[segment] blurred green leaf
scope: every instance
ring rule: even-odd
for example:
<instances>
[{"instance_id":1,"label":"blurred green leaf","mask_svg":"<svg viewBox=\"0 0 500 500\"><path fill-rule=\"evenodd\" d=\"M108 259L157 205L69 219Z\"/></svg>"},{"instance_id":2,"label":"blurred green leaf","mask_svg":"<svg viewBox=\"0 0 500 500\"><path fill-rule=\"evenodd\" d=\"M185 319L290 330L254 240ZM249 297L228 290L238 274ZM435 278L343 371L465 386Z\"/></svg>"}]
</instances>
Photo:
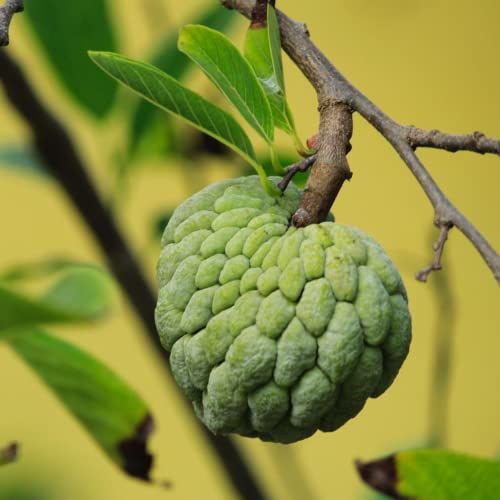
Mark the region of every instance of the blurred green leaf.
<instances>
[{"instance_id":1,"label":"blurred green leaf","mask_svg":"<svg viewBox=\"0 0 500 500\"><path fill-rule=\"evenodd\" d=\"M80 105L97 117L101 118L111 109L116 91L116 84L103 76L87 58L87 50L118 50L106 0L74 0L70 1L50 0L25 0L25 9L26 15L45 55L69 93L76 98Z\"/></svg>"},{"instance_id":2,"label":"blurred green leaf","mask_svg":"<svg viewBox=\"0 0 500 500\"><path fill-rule=\"evenodd\" d=\"M192 65L191 60L177 49L178 32L176 31L168 35L158 46L153 55L149 60L152 65L169 74L174 78L181 81L185 76ZM132 153L136 151L138 146L142 141L145 134L154 126L155 118L158 114L157 110L149 103L141 99L138 101L133 113L130 132L130 149ZM221 4L210 2L208 7L195 21L196 24L205 25L220 31L225 31L237 17L235 13L221 7ZM165 134L168 134L168 128L173 126L170 122L163 120L161 127Z\"/></svg>"},{"instance_id":3,"label":"blurred green leaf","mask_svg":"<svg viewBox=\"0 0 500 500\"><path fill-rule=\"evenodd\" d=\"M50 482L50 474L45 467L34 464L32 456L30 466L16 471L16 474L3 475L0 484L0 500L52 500L59 495L64 495L61 490L66 490L67 486L71 485L71 489L74 485L70 478L66 478Z\"/></svg>"},{"instance_id":4,"label":"blurred green leaf","mask_svg":"<svg viewBox=\"0 0 500 500\"><path fill-rule=\"evenodd\" d=\"M147 111L148 116L147 121L147 133L141 132L137 142L133 142L129 143L132 149L125 151L122 175L126 175L131 167L131 158L166 157L177 153L182 145L179 140L179 131L176 123L173 121L171 116L156 108L144 99L140 99L141 105L137 107Z\"/></svg>"},{"instance_id":5,"label":"blurred green leaf","mask_svg":"<svg viewBox=\"0 0 500 500\"><path fill-rule=\"evenodd\" d=\"M41 164L27 145L2 145L0 148L0 167L18 170L20 172L45 175L47 172L45 167Z\"/></svg>"},{"instance_id":6,"label":"blurred green leaf","mask_svg":"<svg viewBox=\"0 0 500 500\"><path fill-rule=\"evenodd\" d=\"M42 300L53 307L63 311L72 318L77 319L93 319L99 317L108 310L111 304L112 293L111 292L111 282L108 275L101 269L83 268L76 268L67 273L50 288L43 297Z\"/></svg>"},{"instance_id":7,"label":"blurred green leaf","mask_svg":"<svg viewBox=\"0 0 500 500\"><path fill-rule=\"evenodd\" d=\"M226 36L219 32L204 26L196 25L189 25L182 28L177 46L196 63L235 107L254 130L270 145L273 141L273 120L271 110L265 94L251 67L238 50Z\"/></svg>"},{"instance_id":8,"label":"blurred green leaf","mask_svg":"<svg viewBox=\"0 0 500 500\"><path fill-rule=\"evenodd\" d=\"M99 361L73 345L37 329L30 329L9 339L9 346L24 360L55 394L68 411L80 422L111 460L130 475L148 480L153 457L146 450L148 436L153 431L153 421L143 400L121 378Z\"/></svg>"},{"instance_id":9,"label":"blurred green leaf","mask_svg":"<svg viewBox=\"0 0 500 500\"><path fill-rule=\"evenodd\" d=\"M35 298L0 283L0 338L6 330L22 326L35 324L92 320L99 317L108 310L111 302L111 283L107 274L98 269L81 267L67 272L44 294L40 297Z\"/></svg>"},{"instance_id":10,"label":"blurred green leaf","mask_svg":"<svg viewBox=\"0 0 500 500\"><path fill-rule=\"evenodd\" d=\"M14 442L0 449L0 466L6 465L14 462L17 458L18 445Z\"/></svg>"},{"instance_id":11,"label":"blurred green leaf","mask_svg":"<svg viewBox=\"0 0 500 500\"><path fill-rule=\"evenodd\" d=\"M372 487L392 498L405 498L441 500L462 500L466 499L493 500L497 498L500 491L500 462L492 460L478 458L441 449L422 449L400 452L382 459L366 463L357 463L358 470L363 480Z\"/></svg>"},{"instance_id":12,"label":"blurred green leaf","mask_svg":"<svg viewBox=\"0 0 500 500\"><path fill-rule=\"evenodd\" d=\"M198 129L218 140L239 154L255 168L267 190L277 194L277 189L269 182L262 168L258 163L252 146L245 132L235 119L225 111L211 103L196 93L183 86L169 75L148 64L133 60L117 54L102 52L90 52L89 55L93 61L112 77L123 83L145 98L162 109L180 117Z\"/></svg>"},{"instance_id":13,"label":"blurred green leaf","mask_svg":"<svg viewBox=\"0 0 500 500\"><path fill-rule=\"evenodd\" d=\"M63 258L49 258L43 260L25 264L14 265L0 272L0 282L15 282L20 280L31 279L46 276L66 269L77 267L88 267L96 269L98 267L93 264L82 263L77 261Z\"/></svg>"}]
</instances>

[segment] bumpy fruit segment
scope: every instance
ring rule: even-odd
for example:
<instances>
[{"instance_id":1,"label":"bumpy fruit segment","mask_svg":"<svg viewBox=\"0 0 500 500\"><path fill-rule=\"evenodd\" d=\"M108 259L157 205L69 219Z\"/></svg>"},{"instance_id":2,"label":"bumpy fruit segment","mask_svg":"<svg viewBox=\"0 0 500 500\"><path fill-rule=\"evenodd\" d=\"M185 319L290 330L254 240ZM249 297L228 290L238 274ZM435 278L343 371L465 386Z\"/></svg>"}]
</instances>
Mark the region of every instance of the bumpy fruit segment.
<instances>
[{"instance_id":1,"label":"bumpy fruit segment","mask_svg":"<svg viewBox=\"0 0 500 500\"><path fill-rule=\"evenodd\" d=\"M157 329L164 347L171 352L170 361L174 377L185 394L193 403L196 414L213 433L235 433L287 444L308 437L318 430L333 431L357 414L369 397L376 397L385 391L393 381L407 355L411 338L411 322L405 289L397 270L380 246L361 230L329 221L299 229L289 226L289 221L299 202L300 192L291 183L282 197L274 198L266 194L256 176L215 183L191 197L176 209L163 235L162 250L158 266L159 296L156 312Z\"/></svg>"}]
</instances>

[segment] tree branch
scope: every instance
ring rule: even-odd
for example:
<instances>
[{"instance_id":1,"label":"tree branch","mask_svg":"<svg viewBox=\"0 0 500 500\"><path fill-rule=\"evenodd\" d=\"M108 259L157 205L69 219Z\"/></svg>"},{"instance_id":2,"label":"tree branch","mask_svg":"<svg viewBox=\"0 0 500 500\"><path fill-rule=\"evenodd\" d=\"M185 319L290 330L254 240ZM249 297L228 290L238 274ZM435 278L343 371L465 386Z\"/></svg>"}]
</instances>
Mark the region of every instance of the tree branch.
<instances>
[{"instance_id":1,"label":"tree branch","mask_svg":"<svg viewBox=\"0 0 500 500\"><path fill-rule=\"evenodd\" d=\"M300 172L306 172L316 160L316 153L288 167L286 173L278 184L278 188L282 191L285 191L288 185L296 174Z\"/></svg>"},{"instance_id":2,"label":"tree branch","mask_svg":"<svg viewBox=\"0 0 500 500\"><path fill-rule=\"evenodd\" d=\"M143 323L148 341L162 361L165 369L170 374L167 352L161 346L154 322L154 314L156 295L145 278L138 262L129 248L114 219L97 192L77 151L65 129L44 105L33 90L21 69L14 60L9 57L7 50L1 50L0 55L0 76L7 98L31 128L35 148L41 160L64 190L100 246L109 267ZM200 430L209 441L225 469L228 477L241 498L251 500L265 498L234 442L230 438L214 435L196 419Z\"/></svg>"},{"instance_id":3,"label":"tree branch","mask_svg":"<svg viewBox=\"0 0 500 500\"><path fill-rule=\"evenodd\" d=\"M292 218L292 223L299 228L314 223L318 223L325 220L335 199L339 192L345 180L350 179L352 175L346 158L347 152L350 148L349 143L352 133L352 113L349 106L330 97L323 100L320 106L320 129L318 141L318 152L304 191L300 205Z\"/></svg>"},{"instance_id":4,"label":"tree branch","mask_svg":"<svg viewBox=\"0 0 500 500\"><path fill-rule=\"evenodd\" d=\"M0 47L9 45L9 30L10 24L14 14L20 12L24 10L24 0L6 0L3 7L0 8Z\"/></svg>"},{"instance_id":5,"label":"tree branch","mask_svg":"<svg viewBox=\"0 0 500 500\"><path fill-rule=\"evenodd\" d=\"M500 153L500 141L491 139L478 132L470 135L451 135L405 126L395 122L348 81L315 45L309 38L309 33L305 25L292 20L282 12L277 11L283 48L313 86L317 92L320 114L320 124L318 158L319 167L314 166L299 207L295 216L295 222L304 225L316 222L326 215L320 192L332 203L335 199L345 179L349 177L346 156L348 149L348 139L352 132L352 120L347 118L348 110L357 112L362 116L387 139L403 160L417 180L434 208L435 214L434 222L438 227L455 226L470 240L486 262L498 283L500 283L500 256L474 226L447 198L430 175L415 153L416 147L434 147L451 151L466 150L481 153ZM251 14L256 0L220 0L225 7L236 9L248 18ZM339 127L345 127L343 134Z\"/></svg>"},{"instance_id":6,"label":"tree branch","mask_svg":"<svg viewBox=\"0 0 500 500\"><path fill-rule=\"evenodd\" d=\"M446 134L436 130L426 130L411 126L407 126L407 142L415 149L418 147L423 147L441 149L451 152L464 151L469 151L481 154L491 153L492 154L500 155L500 141L486 137L483 133L476 131L470 134L464 135L456 135Z\"/></svg>"},{"instance_id":7,"label":"tree branch","mask_svg":"<svg viewBox=\"0 0 500 500\"><path fill-rule=\"evenodd\" d=\"M435 252L434 257L430 264L416 274L416 279L419 281L426 282L428 275L433 271L442 269L441 261L444 248L446 242L448 237L448 234L452 227L453 226L448 224L444 224L440 226L440 234L439 238L435 244L434 242L433 248Z\"/></svg>"}]
</instances>

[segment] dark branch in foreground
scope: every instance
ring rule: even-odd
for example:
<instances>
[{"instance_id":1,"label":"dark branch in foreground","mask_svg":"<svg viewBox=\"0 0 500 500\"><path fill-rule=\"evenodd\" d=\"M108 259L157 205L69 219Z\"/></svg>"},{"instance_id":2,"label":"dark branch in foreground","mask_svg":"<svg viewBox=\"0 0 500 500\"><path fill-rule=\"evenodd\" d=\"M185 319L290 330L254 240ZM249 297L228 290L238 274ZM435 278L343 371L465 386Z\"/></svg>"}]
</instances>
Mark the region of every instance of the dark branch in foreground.
<instances>
[{"instance_id":1,"label":"dark branch in foreground","mask_svg":"<svg viewBox=\"0 0 500 500\"><path fill-rule=\"evenodd\" d=\"M9 30L10 24L14 14L20 12L24 10L24 0L6 0L4 6L0 8L0 47L9 45Z\"/></svg>"},{"instance_id":2,"label":"dark branch in foreground","mask_svg":"<svg viewBox=\"0 0 500 500\"><path fill-rule=\"evenodd\" d=\"M435 253L433 258L431 262L428 266L421 270L416 273L416 279L419 281L426 282L428 276L432 271L441 270L442 268L441 261L444 248L446 242L448 237L448 234L452 227L452 225L448 224L444 224L440 226L440 235L437 241L433 246Z\"/></svg>"},{"instance_id":3,"label":"dark branch in foreground","mask_svg":"<svg viewBox=\"0 0 500 500\"><path fill-rule=\"evenodd\" d=\"M349 178L349 169L346 157L352 126L351 112L358 112L390 143L414 175L434 208L435 215L434 222L438 227L455 226L471 241L489 267L498 283L500 283L500 256L474 226L446 197L415 153L416 147L432 147L451 151L466 150L475 152L500 154L500 141L487 138L479 132L469 135L450 135L435 131L428 131L398 124L387 115L346 79L309 38L309 33L305 25L292 20L281 11L277 11L280 27L283 48L316 90L320 113L320 125L317 161L313 167L303 196L294 221L298 225L306 225L323 220L330 208L324 205L333 202L345 180ZM256 0L220 0L225 7L235 9L250 19Z\"/></svg>"},{"instance_id":4,"label":"dark branch in foreground","mask_svg":"<svg viewBox=\"0 0 500 500\"><path fill-rule=\"evenodd\" d=\"M2 50L0 54L0 78L9 101L30 126L36 151L43 163L61 186L94 236L107 260L108 265L143 323L148 340L158 356L162 359L165 369L169 373L168 355L161 345L154 325L155 294L146 280L139 265L109 211L98 194L76 149L64 128L38 98L18 65ZM259 500L265 498L233 441L228 438L213 435L197 420L200 429L207 438L224 467L228 478L242 499Z\"/></svg>"},{"instance_id":5,"label":"dark branch in foreground","mask_svg":"<svg viewBox=\"0 0 500 500\"><path fill-rule=\"evenodd\" d=\"M315 154L298 162L288 167L286 174L283 176L282 180L278 183L278 187L281 191L285 191L287 187L295 175L300 172L306 172L316 160L316 156Z\"/></svg>"}]
</instances>

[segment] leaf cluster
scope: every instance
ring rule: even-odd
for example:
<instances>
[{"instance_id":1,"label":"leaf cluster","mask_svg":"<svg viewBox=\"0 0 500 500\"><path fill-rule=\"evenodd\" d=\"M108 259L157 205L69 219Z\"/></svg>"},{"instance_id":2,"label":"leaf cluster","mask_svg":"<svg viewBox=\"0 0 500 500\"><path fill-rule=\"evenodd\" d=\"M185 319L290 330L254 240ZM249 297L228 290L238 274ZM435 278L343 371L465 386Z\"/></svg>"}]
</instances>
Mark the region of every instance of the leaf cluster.
<instances>
[{"instance_id":1,"label":"leaf cluster","mask_svg":"<svg viewBox=\"0 0 500 500\"><path fill-rule=\"evenodd\" d=\"M246 34L244 56L225 35L218 31L203 25L187 25L182 28L178 41L178 49L192 60L208 77L254 131L263 139L270 149L273 165L277 173L284 174L274 144L274 128L280 128L293 137L296 144L301 143L298 139L292 114L286 100L281 55L281 45L278 25L274 8L268 4L266 24L255 27L251 25ZM276 188L268 181L267 176L244 129L228 112L183 85L173 76L150 64L134 60L115 53L90 51L89 54L92 60L108 74L160 108L182 119L235 151L257 171L263 185L270 194L278 195ZM299 145L299 149L302 153L305 149Z\"/></svg>"}]
</instances>

